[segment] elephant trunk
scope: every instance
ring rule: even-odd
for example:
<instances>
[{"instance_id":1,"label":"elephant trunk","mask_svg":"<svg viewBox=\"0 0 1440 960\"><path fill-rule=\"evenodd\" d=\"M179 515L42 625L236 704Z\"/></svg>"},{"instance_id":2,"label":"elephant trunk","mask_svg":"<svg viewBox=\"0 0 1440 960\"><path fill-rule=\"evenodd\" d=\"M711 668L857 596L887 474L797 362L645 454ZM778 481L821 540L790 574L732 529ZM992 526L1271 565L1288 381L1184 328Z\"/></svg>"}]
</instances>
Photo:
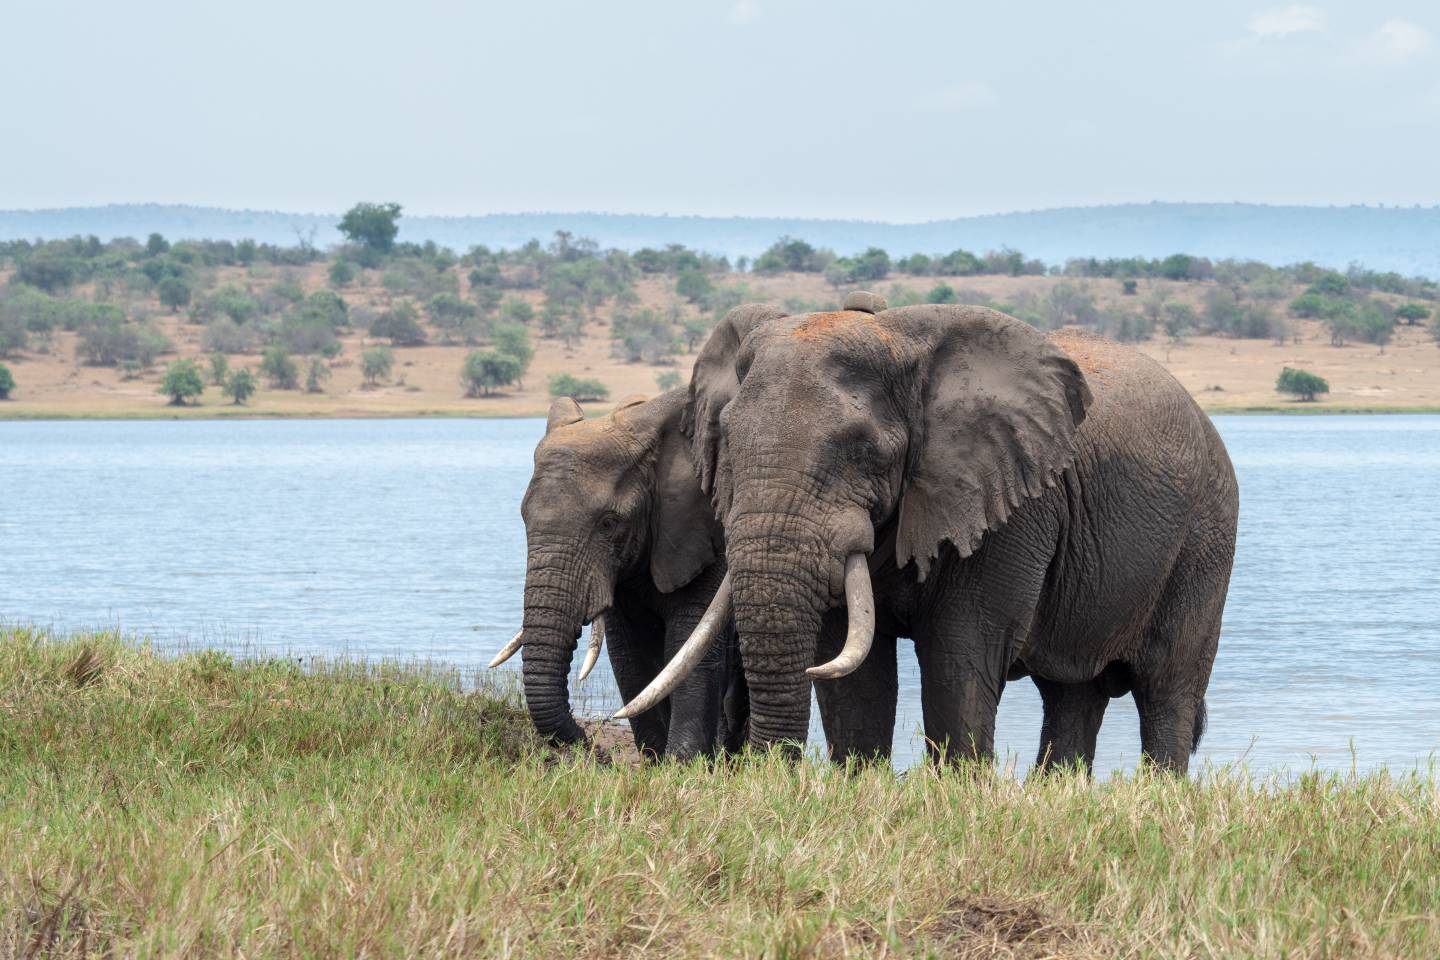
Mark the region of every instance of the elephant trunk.
<instances>
[{"instance_id":1,"label":"elephant trunk","mask_svg":"<svg viewBox=\"0 0 1440 960\"><path fill-rule=\"evenodd\" d=\"M751 704L750 739L754 746L767 747L788 742L801 745L807 737L810 714L810 680L805 671L813 665L823 615L832 605L832 567L835 562L827 543L793 514L781 517L754 515L736 520L726 553L734 588L734 618L740 637L740 650Z\"/></svg>"},{"instance_id":2,"label":"elephant trunk","mask_svg":"<svg viewBox=\"0 0 1440 960\"><path fill-rule=\"evenodd\" d=\"M577 641L584 623L605 604L591 594L577 568L576 556L580 551L577 545L569 544L532 552L526 578L523 627L522 670L526 705L537 732L556 743L582 743L586 739L571 711L568 676Z\"/></svg>"}]
</instances>

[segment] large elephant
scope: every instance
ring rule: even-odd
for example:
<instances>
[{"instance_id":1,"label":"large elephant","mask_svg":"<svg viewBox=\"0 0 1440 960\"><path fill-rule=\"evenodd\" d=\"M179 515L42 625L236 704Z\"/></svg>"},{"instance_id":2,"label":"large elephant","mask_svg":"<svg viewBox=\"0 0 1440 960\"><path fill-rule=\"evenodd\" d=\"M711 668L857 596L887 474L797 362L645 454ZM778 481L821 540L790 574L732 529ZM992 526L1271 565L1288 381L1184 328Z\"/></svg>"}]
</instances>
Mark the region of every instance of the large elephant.
<instances>
[{"instance_id":1,"label":"large elephant","mask_svg":"<svg viewBox=\"0 0 1440 960\"><path fill-rule=\"evenodd\" d=\"M680 388L649 401L635 397L609 415L588 421L573 399L556 399L550 410L546 433L536 450L534 472L522 503L528 546L523 628L491 664L495 666L522 648L525 700L536 730L556 743L577 743L586 740L571 712L567 674L583 624L592 623L592 644L581 676L593 666L603 634L621 694L628 699L640 692L697 626L724 577L722 533L692 468L687 440L678 431L687 393ZM630 720L636 744L642 755L687 758L708 753L743 723L743 687L733 683L739 676L733 629L726 620L714 634L723 639L686 667L690 672L669 698Z\"/></svg>"},{"instance_id":2,"label":"large elephant","mask_svg":"<svg viewBox=\"0 0 1440 960\"><path fill-rule=\"evenodd\" d=\"M999 312L972 306L921 306L887 310L875 296L852 294L842 311L787 317L768 307L742 306L728 315L696 362L686 423L702 481L724 522L733 604L751 707L750 741L758 747L806 740L812 677L833 756L887 754L895 723L895 637L912 636L920 663L924 728L935 757L992 754L996 709L1005 681L1029 673L1040 690L1046 713L1039 760L1091 763L1107 699L1132 691L1139 710L1142 751L1156 763L1184 772L1204 725L1204 695L1216 649L1234 547L1239 497L1231 463L1209 420L1165 369L1139 352L1084 333L1042 333Z\"/></svg>"}]
</instances>

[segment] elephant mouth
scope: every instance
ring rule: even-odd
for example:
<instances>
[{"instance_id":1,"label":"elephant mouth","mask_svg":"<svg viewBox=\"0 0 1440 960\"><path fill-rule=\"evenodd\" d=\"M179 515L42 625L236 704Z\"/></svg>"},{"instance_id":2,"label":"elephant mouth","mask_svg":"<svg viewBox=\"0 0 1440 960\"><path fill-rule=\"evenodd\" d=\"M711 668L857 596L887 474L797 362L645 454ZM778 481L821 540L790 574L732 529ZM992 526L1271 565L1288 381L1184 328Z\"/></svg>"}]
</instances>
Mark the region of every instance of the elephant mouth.
<instances>
[{"instance_id":1,"label":"elephant mouth","mask_svg":"<svg viewBox=\"0 0 1440 960\"><path fill-rule=\"evenodd\" d=\"M704 615L690 637L656 678L635 698L614 715L614 719L627 719L652 708L671 693L696 667L720 635L733 614L733 595L731 575L727 572ZM846 640L840 653L828 663L808 668L805 673L813 679L834 680L845 676L857 669L868 654L873 643L875 627L875 611L872 584L866 554L856 552L848 556L845 565L844 583L849 619Z\"/></svg>"}]
</instances>

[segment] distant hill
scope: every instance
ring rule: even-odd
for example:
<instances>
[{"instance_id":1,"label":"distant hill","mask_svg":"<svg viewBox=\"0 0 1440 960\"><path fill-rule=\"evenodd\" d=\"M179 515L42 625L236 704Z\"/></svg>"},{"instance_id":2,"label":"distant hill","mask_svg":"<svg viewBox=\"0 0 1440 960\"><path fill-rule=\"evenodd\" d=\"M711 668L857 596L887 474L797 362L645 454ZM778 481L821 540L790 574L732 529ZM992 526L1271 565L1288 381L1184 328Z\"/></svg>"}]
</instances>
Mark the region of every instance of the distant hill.
<instances>
[{"instance_id":1,"label":"distant hill","mask_svg":"<svg viewBox=\"0 0 1440 960\"><path fill-rule=\"evenodd\" d=\"M401 239L419 242L430 240L461 251L479 242L493 247L515 247L534 237L545 240L561 229L622 249L678 243L715 253L754 256L783 234L849 254L875 244L898 256L913 252L942 252L962 247L979 252L1007 246L1052 263L1078 256L1162 256L1179 251L1212 257L1252 258L1279 264L1308 260L1339 268L1357 260L1371 268L1440 277L1440 208L1318 207L1157 203L1043 210L905 224L823 219L669 216L586 213L497 214L459 217L407 216L401 220ZM290 245L303 235L323 247L338 242L337 215L231 210L173 205L135 204L84 208L0 211L0 239L62 238L79 234L143 237L154 231L171 238L252 239Z\"/></svg>"}]
</instances>

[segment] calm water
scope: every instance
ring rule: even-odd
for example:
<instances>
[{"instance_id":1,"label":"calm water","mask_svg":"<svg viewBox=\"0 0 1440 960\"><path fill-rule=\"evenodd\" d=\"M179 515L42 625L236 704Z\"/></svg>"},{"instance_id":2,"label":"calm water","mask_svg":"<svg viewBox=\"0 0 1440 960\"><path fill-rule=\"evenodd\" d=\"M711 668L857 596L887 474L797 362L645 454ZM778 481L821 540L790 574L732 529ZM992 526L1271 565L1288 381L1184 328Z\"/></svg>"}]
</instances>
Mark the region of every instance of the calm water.
<instances>
[{"instance_id":1,"label":"calm water","mask_svg":"<svg viewBox=\"0 0 1440 960\"><path fill-rule=\"evenodd\" d=\"M0 423L0 620L73 628L117 627L169 643L292 653L435 659L471 668L483 664L519 624L525 539L518 509L543 421L418 420L406 421ZM1240 541L1219 655L1209 691L1210 725L1200 756L1220 763L1244 759L1254 768L1413 766L1440 751L1440 417L1218 417L1241 481ZM1005 691L998 746L1024 769L1038 742L1039 700L1027 680ZM1129 698L1112 702L1101 737L1099 768L1129 766L1139 756L1135 710ZM918 673L902 642L902 700L896 753L908 764L919 749ZM601 669L581 689L592 710L615 705L613 680Z\"/></svg>"}]
</instances>

